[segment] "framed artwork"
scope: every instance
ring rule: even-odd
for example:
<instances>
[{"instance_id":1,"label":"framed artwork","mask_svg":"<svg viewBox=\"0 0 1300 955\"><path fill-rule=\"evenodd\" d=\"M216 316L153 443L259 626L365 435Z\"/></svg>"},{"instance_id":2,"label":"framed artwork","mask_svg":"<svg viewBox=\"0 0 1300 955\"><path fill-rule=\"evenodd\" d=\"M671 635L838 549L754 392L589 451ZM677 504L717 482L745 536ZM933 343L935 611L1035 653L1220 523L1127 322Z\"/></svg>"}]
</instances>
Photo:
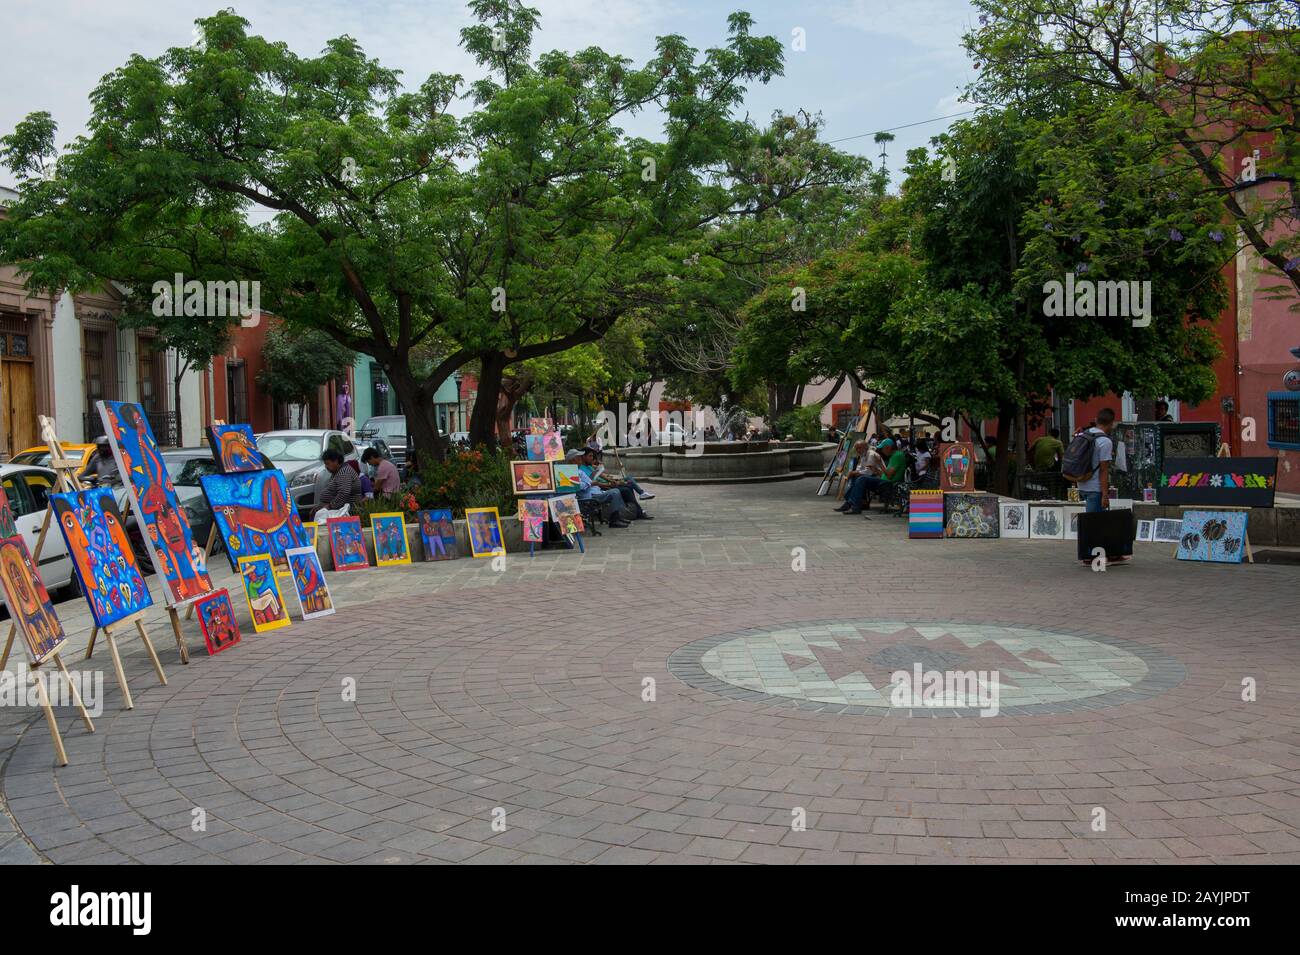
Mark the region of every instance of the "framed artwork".
<instances>
[{"instance_id":1,"label":"framed artwork","mask_svg":"<svg viewBox=\"0 0 1300 955\"><path fill-rule=\"evenodd\" d=\"M524 498L519 500L518 516L521 523L524 542L539 543L544 542L544 529L548 519L548 507L545 499L535 498Z\"/></svg>"},{"instance_id":2,"label":"framed artwork","mask_svg":"<svg viewBox=\"0 0 1300 955\"><path fill-rule=\"evenodd\" d=\"M67 639L38 570L19 531L15 525L10 504L0 486L0 582L11 619L21 636L30 664L35 665L42 663L58 650Z\"/></svg>"},{"instance_id":3,"label":"framed artwork","mask_svg":"<svg viewBox=\"0 0 1300 955\"><path fill-rule=\"evenodd\" d=\"M528 461L546 461L545 434L530 434L525 437L527 457Z\"/></svg>"},{"instance_id":4,"label":"framed artwork","mask_svg":"<svg viewBox=\"0 0 1300 955\"><path fill-rule=\"evenodd\" d=\"M303 522L303 526L305 534L305 543L310 546L315 547L318 539L318 526L316 522Z\"/></svg>"},{"instance_id":5,"label":"framed artwork","mask_svg":"<svg viewBox=\"0 0 1300 955\"><path fill-rule=\"evenodd\" d=\"M543 435L543 450L544 460L548 462L563 461L565 457L562 437L557 430L550 430Z\"/></svg>"},{"instance_id":6,"label":"framed artwork","mask_svg":"<svg viewBox=\"0 0 1300 955\"><path fill-rule=\"evenodd\" d=\"M584 526L578 501L575 495L550 497L548 503L552 519L556 522L562 534L567 535L583 532Z\"/></svg>"},{"instance_id":7,"label":"framed artwork","mask_svg":"<svg viewBox=\"0 0 1300 955\"><path fill-rule=\"evenodd\" d=\"M455 559L459 557L457 538L450 509L431 509L418 512L418 518L425 561Z\"/></svg>"},{"instance_id":8,"label":"framed artwork","mask_svg":"<svg viewBox=\"0 0 1300 955\"><path fill-rule=\"evenodd\" d=\"M544 417L531 417L529 420L529 435L543 435L555 429L551 419Z\"/></svg>"},{"instance_id":9,"label":"framed artwork","mask_svg":"<svg viewBox=\"0 0 1300 955\"><path fill-rule=\"evenodd\" d=\"M1176 557L1180 560L1239 564L1243 562L1246 549L1248 513L1242 511L1186 510L1183 514L1181 531Z\"/></svg>"},{"instance_id":10,"label":"framed artwork","mask_svg":"<svg viewBox=\"0 0 1300 955\"><path fill-rule=\"evenodd\" d=\"M195 543L146 415L139 404L101 400L97 406L136 518L139 523L154 567L163 585L168 605L174 608L215 589L203 563L203 551Z\"/></svg>"},{"instance_id":11,"label":"framed artwork","mask_svg":"<svg viewBox=\"0 0 1300 955\"><path fill-rule=\"evenodd\" d=\"M303 620L332 614L336 611L317 552L314 547L290 548L287 554L291 577Z\"/></svg>"},{"instance_id":12,"label":"framed artwork","mask_svg":"<svg viewBox=\"0 0 1300 955\"><path fill-rule=\"evenodd\" d=\"M999 514L1000 534L1001 538L1024 539L1029 538L1029 503L1017 501L1009 502L1004 501L999 504Z\"/></svg>"},{"instance_id":13,"label":"framed artwork","mask_svg":"<svg viewBox=\"0 0 1300 955\"><path fill-rule=\"evenodd\" d=\"M542 461L510 461L514 493L518 495L555 491L555 485L551 463Z\"/></svg>"},{"instance_id":14,"label":"framed artwork","mask_svg":"<svg viewBox=\"0 0 1300 955\"><path fill-rule=\"evenodd\" d=\"M241 637L228 590L222 588L196 602L194 606L209 655L214 655L238 643Z\"/></svg>"},{"instance_id":15,"label":"framed artwork","mask_svg":"<svg viewBox=\"0 0 1300 955\"><path fill-rule=\"evenodd\" d=\"M359 517L355 516L338 517L327 520L333 566L335 571L347 571L369 567L368 555Z\"/></svg>"},{"instance_id":16,"label":"framed artwork","mask_svg":"<svg viewBox=\"0 0 1300 955\"><path fill-rule=\"evenodd\" d=\"M1137 523L1136 540L1140 542L1152 542L1153 538L1154 524L1153 520L1139 520Z\"/></svg>"},{"instance_id":17,"label":"framed artwork","mask_svg":"<svg viewBox=\"0 0 1300 955\"><path fill-rule=\"evenodd\" d=\"M958 442L942 445L939 454L939 466L942 491L966 492L974 490L975 456L973 446L970 442Z\"/></svg>"},{"instance_id":18,"label":"framed artwork","mask_svg":"<svg viewBox=\"0 0 1300 955\"><path fill-rule=\"evenodd\" d=\"M1163 543L1179 543L1182 535L1182 520L1178 519L1156 518L1154 522L1152 541Z\"/></svg>"},{"instance_id":19,"label":"framed artwork","mask_svg":"<svg viewBox=\"0 0 1300 955\"><path fill-rule=\"evenodd\" d=\"M1064 540L1064 528L1063 505L1058 504L1050 505L1038 505L1030 503L1030 539L1041 540Z\"/></svg>"},{"instance_id":20,"label":"framed artwork","mask_svg":"<svg viewBox=\"0 0 1300 955\"><path fill-rule=\"evenodd\" d=\"M554 478L554 491L561 492L571 492L580 489L581 485L579 477L581 466L576 464L552 463L551 466Z\"/></svg>"},{"instance_id":21,"label":"framed artwork","mask_svg":"<svg viewBox=\"0 0 1300 955\"><path fill-rule=\"evenodd\" d=\"M944 538L985 539L997 539L999 535L999 500L997 495L984 494L944 493Z\"/></svg>"},{"instance_id":22,"label":"framed artwork","mask_svg":"<svg viewBox=\"0 0 1300 955\"><path fill-rule=\"evenodd\" d=\"M81 592L86 597L95 625L104 628L151 606L153 602L111 489L104 487L49 495L54 517L62 534Z\"/></svg>"},{"instance_id":23,"label":"framed artwork","mask_svg":"<svg viewBox=\"0 0 1300 955\"><path fill-rule=\"evenodd\" d=\"M1063 508L1063 517L1064 539L1069 540L1078 540L1078 519L1085 509L1083 505L1073 504L1065 504Z\"/></svg>"},{"instance_id":24,"label":"framed artwork","mask_svg":"<svg viewBox=\"0 0 1300 955\"><path fill-rule=\"evenodd\" d=\"M377 566L412 563L406 530L404 513L371 514L371 525Z\"/></svg>"},{"instance_id":25,"label":"framed artwork","mask_svg":"<svg viewBox=\"0 0 1300 955\"><path fill-rule=\"evenodd\" d=\"M268 553L280 574L288 574L286 550L307 544L307 534L292 502L283 472L277 468L253 472L203 475L199 480L211 508L217 532L223 541L232 569L238 569L238 560L242 557Z\"/></svg>"},{"instance_id":26,"label":"framed artwork","mask_svg":"<svg viewBox=\"0 0 1300 955\"><path fill-rule=\"evenodd\" d=\"M471 549L471 554L474 558L493 556L505 553L498 509L494 507L488 508L466 508L467 531Z\"/></svg>"},{"instance_id":27,"label":"framed artwork","mask_svg":"<svg viewBox=\"0 0 1300 955\"><path fill-rule=\"evenodd\" d=\"M269 555L260 554L255 556L247 556L239 558L239 571L242 577L245 593L255 632L262 632L288 626L291 621L282 597L273 563Z\"/></svg>"},{"instance_id":28,"label":"framed artwork","mask_svg":"<svg viewBox=\"0 0 1300 955\"><path fill-rule=\"evenodd\" d=\"M219 468L224 474L257 471L262 470L264 466L261 455L257 448L254 433L249 424L234 424L232 425L214 425L207 428L207 439Z\"/></svg>"},{"instance_id":29,"label":"framed artwork","mask_svg":"<svg viewBox=\"0 0 1300 955\"><path fill-rule=\"evenodd\" d=\"M908 510L909 538L928 539L936 539L944 537L944 493L936 489L917 489L910 492Z\"/></svg>"}]
</instances>

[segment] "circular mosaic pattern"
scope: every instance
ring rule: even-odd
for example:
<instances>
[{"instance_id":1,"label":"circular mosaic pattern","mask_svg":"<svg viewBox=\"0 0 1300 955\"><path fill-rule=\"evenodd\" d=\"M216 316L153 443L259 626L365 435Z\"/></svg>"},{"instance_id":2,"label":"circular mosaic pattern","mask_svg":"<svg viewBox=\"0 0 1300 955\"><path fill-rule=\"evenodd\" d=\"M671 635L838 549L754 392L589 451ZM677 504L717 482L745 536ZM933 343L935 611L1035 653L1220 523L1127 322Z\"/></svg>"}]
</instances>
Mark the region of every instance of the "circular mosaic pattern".
<instances>
[{"instance_id":1,"label":"circular mosaic pattern","mask_svg":"<svg viewBox=\"0 0 1300 955\"><path fill-rule=\"evenodd\" d=\"M1091 634L990 624L865 619L820 621L736 632L694 641L674 651L668 662L669 671L689 685L737 699L847 714L953 716L1054 714L1130 703L1154 696L1180 684L1186 675L1181 663L1161 651L1131 641Z\"/></svg>"}]
</instances>

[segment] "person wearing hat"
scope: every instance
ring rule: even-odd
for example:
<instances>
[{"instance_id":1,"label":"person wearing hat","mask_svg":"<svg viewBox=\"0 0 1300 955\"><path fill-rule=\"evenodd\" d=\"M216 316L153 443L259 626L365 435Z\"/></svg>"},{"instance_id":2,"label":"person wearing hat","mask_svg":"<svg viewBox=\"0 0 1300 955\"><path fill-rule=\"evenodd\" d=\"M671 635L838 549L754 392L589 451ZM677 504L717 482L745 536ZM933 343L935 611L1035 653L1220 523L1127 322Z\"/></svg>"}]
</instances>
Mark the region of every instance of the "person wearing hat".
<instances>
[{"instance_id":1,"label":"person wearing hat","mask_svg":"<svg viewBox=\"0 0 1300 955\"><path fill-rule=\"evenodd\" d=\"M886 438L879 442L876 449L886 463L881 475L866 475L854 483L859 487L856 501L849 501L850 507L842 513L851 514L860 514L863 509L861 501L867 492L878 494L889 486L898 484L903 478L906 470L906 456L902 449L896 445L892 438Z\"/></svg>"},{"instance_id":2,"label":"person wearing hat","mask_svg":"<svg viewBox=\"0 0 1300 955\"><path fill-rule=\"evenodd\" d=\"M118 473L118 467L107 436L101 435L95 439L95 453L85 470L82 476L85 480L95 483L111 481Z\"/></svg>"}]
</instances>

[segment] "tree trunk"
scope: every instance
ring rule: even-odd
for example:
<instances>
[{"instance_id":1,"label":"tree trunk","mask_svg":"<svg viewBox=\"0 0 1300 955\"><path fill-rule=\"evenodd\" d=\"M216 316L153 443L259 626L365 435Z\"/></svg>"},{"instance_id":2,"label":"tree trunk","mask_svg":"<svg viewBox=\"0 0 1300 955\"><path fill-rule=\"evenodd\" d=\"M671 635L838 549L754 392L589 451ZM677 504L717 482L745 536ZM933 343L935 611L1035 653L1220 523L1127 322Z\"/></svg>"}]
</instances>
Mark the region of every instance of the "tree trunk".
<instances>
[{"instance_id":1,"label":"tree trunk","mask_svg":"<svg viewBox=\"0 0 1300 955\"><path fill-rule=\"evenodd\" d=\"M512 423L514 411L518 403L528 391L532 384L532 375L526 372L517 376L503 375L499 391L496 412L496 428L497 438L502 447L510 447L512 443Z\"/></svg>"},{"instance_id":2,"label":"tree trunk","mask_svg":"<svg viewBox=\"0 0 1300 955\"><path fill-rule=\"evenodd\" d=\"M478 391L471 417L469 430L471 447L482 445L491 450L497 447L496 433L498 398L501 387L506 360L500 352L493 351L480 354L481 368L478 385Z\"/></svg>"},{"instance_id":3,"label":"tree trunk","mask_svg":"<svg viewBox=\"0 0 1300 955\"><path fill-rule=\"evenodd\" d=\"M406 420L408 460L412 459L413 453L418 466L429 461L442 461L446 455L439 429L436 412L432 401L424 400L420 381L412 372L408 362L402 356L398 361L382 366L391 386L397 395L399 405Z\"/></svg>"},{"instance_id":4,"label":"tree trunk","mask_svg":"<svg viewBox=\"0 0 1300 955\"><path fill-rule=\"evenodd\" d=\"M1019 420L1018 410L1007 405L999 409L998 426L998 433L996 441L993 480L993 490L999 494L1006 495L1010 494L1010 483L1011 463L1008 451L1011 435Z\"/></svg>"}]
</instances>

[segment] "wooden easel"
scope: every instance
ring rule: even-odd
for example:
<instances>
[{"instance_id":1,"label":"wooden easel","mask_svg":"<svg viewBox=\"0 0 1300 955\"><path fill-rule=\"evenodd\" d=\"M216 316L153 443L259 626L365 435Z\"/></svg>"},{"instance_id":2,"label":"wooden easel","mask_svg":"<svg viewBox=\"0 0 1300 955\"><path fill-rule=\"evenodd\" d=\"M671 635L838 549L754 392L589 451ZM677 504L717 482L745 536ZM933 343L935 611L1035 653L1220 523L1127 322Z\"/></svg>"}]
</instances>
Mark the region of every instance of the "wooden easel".
<instances>
[{"instance_id":1,"label":"wooden easel","mask_svg":"<svg viewBox=\"0 0 1300 955\"><path fill-rule=\"evenodd\" d=\"M1250 512L1251 508L1239 506L1217 506L1193 505L1180 505L1180 513L1185 514L1187 510L1240 511ZM1255 563L1247 529L1243 534L1242 546L1244 551L1245 561L1251 564ZM1179 543L1174 544L1173 556L1177 558Z\"/></svg>"},{"instance_id":2,"label":"wooden easel","mask_svg":"<svg viewBox=\"0 0 1300 955\"><path fill-rule=\"evenodd\" d=\"M39 415L41 431L51 453L51 467L56 473L57 492L67 493L85 490L76 472L80 462L63 458L61 447L52 419ZM162 684L166 685L167 681L160 662L143 623L142 611L116 622L112 627L119 627L134 622ZM128 709L133 709L133 703L111 626L103 629L109 642L117 678ZM39 565L39 556L52 520L53 506L47 508L32 558L34 564ZM0 670L6 665L16 631L16 625L12 621L3 654L0 658ZM92 629L85 659L91 658L99 626ZM123 521L129 509L129 499L126 508L122 513ZM67 674L63 662L59 659L59 667ZM178 643L185 649L177 631Z\"/></svg>"},{"instance_id":3,"label":"wooden easel","mask_svg":"<svg viewBox=\"0 0 1300 955\"><path fill-rule=\"evenodd\" d=\"M32 674L36 684L39 703L44 713L51 736L59 766L66 766L69 762L52 704L39 671L40 667L51 659L55 661L68 686L70 694L89 732L95 733L94 724L62 658L60 650L56 650L41 663L29 665L29 670Z\"/></svg>"}]
</instances>

